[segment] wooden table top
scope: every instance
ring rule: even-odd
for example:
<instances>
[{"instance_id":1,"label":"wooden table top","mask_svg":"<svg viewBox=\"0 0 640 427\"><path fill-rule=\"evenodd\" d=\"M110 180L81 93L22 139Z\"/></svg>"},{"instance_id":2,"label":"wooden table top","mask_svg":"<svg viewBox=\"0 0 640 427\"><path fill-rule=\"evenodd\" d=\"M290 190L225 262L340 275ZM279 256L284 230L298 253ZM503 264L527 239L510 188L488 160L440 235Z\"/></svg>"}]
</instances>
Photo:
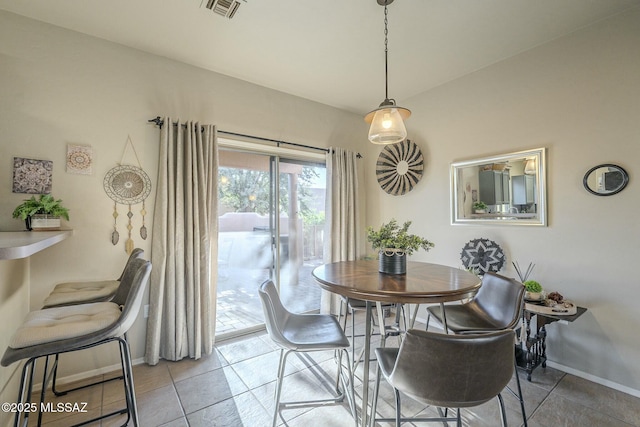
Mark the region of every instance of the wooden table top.
<instances>
[{"instance_id":1,"label":"wooden table top","mask_svg":"<svg viewBox=\"0 0 640 427\"><path fill-rule=\"evenodd\" d=\"M379 273L377 260L359 260L332 263L323 265L314 269L312 274L320 286L325 290L348 297L365 300L385 302L418 304L423 303L434 303L460 300L474 295L480 287L481 283L480 278L464 270L437 264L407 261L407 273L403 275L390 275Z\"/></svg>"}]
</instances>

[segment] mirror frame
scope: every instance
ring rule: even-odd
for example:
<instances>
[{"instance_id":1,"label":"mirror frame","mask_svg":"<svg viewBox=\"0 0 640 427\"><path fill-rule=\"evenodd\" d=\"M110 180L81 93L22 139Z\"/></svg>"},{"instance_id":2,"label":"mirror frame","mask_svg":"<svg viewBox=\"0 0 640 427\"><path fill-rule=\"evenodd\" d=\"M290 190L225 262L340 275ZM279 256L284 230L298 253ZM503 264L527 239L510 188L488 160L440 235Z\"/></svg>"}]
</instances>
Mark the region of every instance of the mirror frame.
<instances>
[{"instance_id":1,"label":"mirror frame","mask_svg":"<svg viewBox=\"0 0 640 427\"><path fill-rule=\"evenodd\" d=\"M618 193L622 191L627 185L629 181L629 176L625 169L618 165L614 164L606 163L608 164L601 164L593 167L586 172L583 179L583 185L586 190L590 193L599 196L610 196ZM588 182L589 175L594 172L601 168L614 168L621 172L623 180L619 187L614 190L607 192L602 193L595 190L589 187Z\"/></svg>"},{"instance_id":2,"label":"mirror frame","mask_svg":"<svg viewBox=\"0 0 640 427\"><path fill-rule=\"evenodd\" d=\"M451 193L450 197L451 221L451 225L481 225L534 226L547 226L547 205L546 201L547 197L546 178L546 148L543 147L534 149L457 162L452 163L450 169L450 189ZM466 167L478 166L490 163L506 162L512 160L522 160L525 158L535 158L536 162L536 179L535 183L536 187L537 203L537 217L530 219L492 219L460 218L458 215L458 185L465 185L462 183L458 183L458 171Z\"/></svg>"}]
</instances>

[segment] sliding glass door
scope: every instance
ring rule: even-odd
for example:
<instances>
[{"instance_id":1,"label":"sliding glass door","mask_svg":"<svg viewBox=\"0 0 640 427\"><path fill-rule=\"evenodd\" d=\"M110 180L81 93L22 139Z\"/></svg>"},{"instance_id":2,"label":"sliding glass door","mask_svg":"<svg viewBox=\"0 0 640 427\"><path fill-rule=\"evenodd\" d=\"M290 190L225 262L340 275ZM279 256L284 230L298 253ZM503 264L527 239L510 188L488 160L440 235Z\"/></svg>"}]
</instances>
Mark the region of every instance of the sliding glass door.
<instances>
[{"instance_id":1,"label":"sliding glass door","mask_svg":"<svg viewBox=\"0 0 640 427\"><path fill-rule=\"evenodd\" d=\"M325 182L324 165L284 159L276 156L241 151L221 150L219 160L219 208L218 271L216 334L218 338L246 333L263 327L264 322L258 287L264 280L271 279L278 285L284 304L293 311L300 312L318 310L320 302L320 288L311 280L311 269L322 262Z\"/></svg>"}]
</instances>

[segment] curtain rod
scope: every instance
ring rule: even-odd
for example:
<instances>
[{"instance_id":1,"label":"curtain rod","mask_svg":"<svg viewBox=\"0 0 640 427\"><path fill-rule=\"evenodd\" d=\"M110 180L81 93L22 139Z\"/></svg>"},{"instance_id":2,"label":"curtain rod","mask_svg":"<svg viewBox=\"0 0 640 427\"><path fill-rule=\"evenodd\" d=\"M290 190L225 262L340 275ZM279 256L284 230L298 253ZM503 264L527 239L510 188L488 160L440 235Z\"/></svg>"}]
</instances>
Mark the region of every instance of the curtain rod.
<instances>
[{"instance_id":1,"label":"curtain rod","mask_svg":"<svg viewBox=\"0 0 640 427\"><path fill-rule=\"evenodd\" d=\"M327 152L328 153L330 149L316 147L302 144L278 140L255 136L227 131L221 130L216 131L222 134L247 138L255 139L263 141L272 142L276 143L278 147L281 144L285 144L298 147L315 150ZM161 128L163 127L164 121L160 116L148 120L148 122L154 123ZM357 153L356 158L362 158L362 154ZM177 121L172 124L177 126Z\"/></svg>"}]
</instances>

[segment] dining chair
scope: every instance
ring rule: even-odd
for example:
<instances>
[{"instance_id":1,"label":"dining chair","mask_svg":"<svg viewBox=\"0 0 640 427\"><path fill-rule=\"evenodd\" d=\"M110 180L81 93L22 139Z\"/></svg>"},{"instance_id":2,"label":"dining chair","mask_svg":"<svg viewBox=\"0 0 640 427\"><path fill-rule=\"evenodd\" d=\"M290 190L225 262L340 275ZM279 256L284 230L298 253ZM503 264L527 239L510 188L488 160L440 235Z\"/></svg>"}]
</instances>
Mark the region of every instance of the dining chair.
<instances>
[{"instance_id":1,"label":"dining chair","mask_svg":"<svg viewBox=\"0 0 640 427\"><path fill-rule=\"evenodd\" d=\"M44 301L43 308L48 308L94 302L108 301L113 298L124 275L134 259L142 258L144 255L144 250L135 247L129 256L120 277L114 280L90 281L68 282L57 284L52 291Z\"/></svg>"},{"instance_id":2,"label":"dining chair","mask_svg":"<svg viewBox=\"0 0 640 427\"><path fill-rule=\"evenodd\" d=\"M484 334L448 335L414 329L410 329L406 334L399 348L379 348L375 350L378 362L378 367L374 389L370 426L373 427L377 421L395 421L396 427L400 427L402 422L443 422L454 421L461 427L460 408L474 407L483 404L497 396L499 402L502 426L507 424L505 408L501 393L512 377L515 357L513 349L514 330L503 330ZM394 392L396 405L395 418L376 418L381 373L392 387ZM418 417L410 418L402 416L400 392L420 403L437 407L440 417ZM456 408L455 417L449 417L441 408Z\"/></svg>"},{"instance_id":3,"label":"dining chair","mask_svg":"<svg viewBox=\"0 0 640 427\"><path fill-rule=\"evenodd\" d=\"M457 334L470 334L484 333L517 328L523 314L525 288L522 283L495 273L487 272L482 279L482 284L478 292L469 302L461 304L446 304L443 311L441 306L427 306L428 315L426 329L428 329L430 318L435 317L442 325L446 324L447 332L451 331ZM515 373L517 388L517 393L507 386L507 389L519 400L523 421L523 426L528 427L524 402L517 366L515 366ZM514 343L513 350L515 355L516 348ZM516 362L514 358L514 366Z\"/></svg>"},{"instance_id":4,"label":"dining chair","mask_svg":"<svg viewBox=\"0 0 640 427\"><path fill-rule=\"evenodd\" d=\"M276 426L278 414L282 409L304 405L311 406L343 401L346 396L356 425L357 419L353 383L353 375L348 350L350 343L336 318L332 315L318 314L298 314L288 311L283 305L275 285L270 279L261 284L259 291L263 308L267 332L274 343L280 347L280 357L275 394L275 406L272 421L272 427ZM330 398L314 400L281 402L281 394L287 358L292 352L311 352L331 350L335 350L338 367L335 396ZM347 378L342 373L343 366L342 355L346 358ZM340 382L342 382L345 392L340 391Z\"/></svg>"},{"instance_id":5,"label":"dining chair","mask_svg":"<svg viewBox=\"0 0 640 427\"><path fill-rule=\"evenodd\" d=\"M22 324L13 335L0 362L5 367L23 359L27 359L23 366L17 400L18 405L28 405L31 401L37 360L44 357L44 367L39 409L43 407L48 378L56 378L59 354L68 353L95 347L116 341L119 345L125 403L125 407L82 423L82 425L120 414L127 414L126 426L131 420L134 426L139 426L133 379L130 349L126 337L127 332L133 324L139 312L151 269L151 263L142 259L135 259L127 273L123 277L117 292L112 301L83 304L45 309L30 312ZM29 412L15 414L14 426L28 425ZM42 424L42 412L38 411L37 426ZM50 356L56 356L49 371ZM74 391L86 387L80 387L66 392ZM23 424L19 423L23 414Z\"/></svg>"}]
</instances>

